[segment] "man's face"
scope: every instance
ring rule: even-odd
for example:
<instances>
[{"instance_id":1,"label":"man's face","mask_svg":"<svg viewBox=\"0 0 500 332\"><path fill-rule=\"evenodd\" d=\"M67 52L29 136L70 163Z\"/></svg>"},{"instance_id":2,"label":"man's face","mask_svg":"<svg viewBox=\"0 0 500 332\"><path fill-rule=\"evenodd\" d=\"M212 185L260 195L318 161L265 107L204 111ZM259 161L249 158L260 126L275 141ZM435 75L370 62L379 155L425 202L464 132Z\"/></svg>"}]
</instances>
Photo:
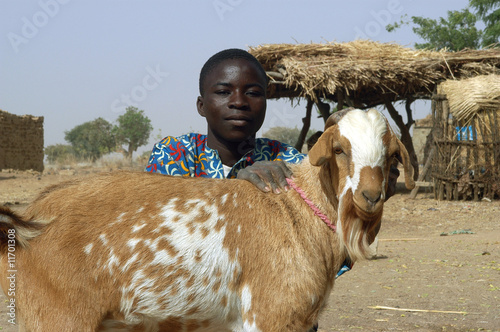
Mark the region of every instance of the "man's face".
<instances>
[{"instance_id":1,"label":"man's face","mask_svg":"<svg viewBox=\"0 0 500 332\"><path fill-rule=\"evenodd\" d=\"M212 69L205 78L203 85L204 95L197 99L198 113L206 118L208 125L208 133L218 140L236 143L241 142L255 135L262 125L265 117L266 105L266 79L254 64L244 59L231 59L222 62Z\"/></svg>"}]
</instances>

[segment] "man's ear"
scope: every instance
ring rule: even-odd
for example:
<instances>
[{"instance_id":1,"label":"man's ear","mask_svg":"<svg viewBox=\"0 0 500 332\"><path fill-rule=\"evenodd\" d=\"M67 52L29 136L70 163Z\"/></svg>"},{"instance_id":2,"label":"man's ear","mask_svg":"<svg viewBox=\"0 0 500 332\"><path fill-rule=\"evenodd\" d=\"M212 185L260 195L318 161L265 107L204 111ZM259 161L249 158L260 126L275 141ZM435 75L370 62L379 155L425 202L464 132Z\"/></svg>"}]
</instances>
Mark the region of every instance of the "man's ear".
<instances>
[{"instance_id":1,"label":"man's ear","mask_svg":"<svg viewBox=\"0 0 500 332\"><path fill-rule=\"evenodd\" d=\"M204 104L203 98L202 96L198 96L196 103L198 112L202 117L205 117Z\"/></svg>"},{"instance_id":2,"label":"man's ear","mask_svg":"<svg viewBox=\"0 0 500 332\"><path fill-rule=\"evenodd\" d=\"M332 157L332 132L329 130L322 134L314 145L311 149L308 154L309 158L309 162L314 166L321 166Z\"/></svg>"}]
</instances>

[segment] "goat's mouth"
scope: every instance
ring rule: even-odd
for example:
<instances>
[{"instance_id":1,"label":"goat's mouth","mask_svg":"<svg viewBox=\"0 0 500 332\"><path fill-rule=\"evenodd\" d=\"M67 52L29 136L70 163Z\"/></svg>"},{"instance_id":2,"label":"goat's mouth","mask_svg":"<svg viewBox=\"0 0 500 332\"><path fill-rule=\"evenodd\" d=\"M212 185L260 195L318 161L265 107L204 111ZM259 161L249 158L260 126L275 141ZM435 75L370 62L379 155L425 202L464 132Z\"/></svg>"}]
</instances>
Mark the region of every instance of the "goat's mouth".
<instances>
[{"instance_id":1,"label":"goat's mouth","mask_svg":"<svg viewBox=\"0 0 500 332\"><path fill-rule=\"evenodd\" d=\"M356 209L356 213L361 219L366 220L376 219L382 214L383 206L383 201L375 202L376 203L369 202L363 199L358 199L355 195L353 198L354 205Z\"/></svg>"}]
</instances>

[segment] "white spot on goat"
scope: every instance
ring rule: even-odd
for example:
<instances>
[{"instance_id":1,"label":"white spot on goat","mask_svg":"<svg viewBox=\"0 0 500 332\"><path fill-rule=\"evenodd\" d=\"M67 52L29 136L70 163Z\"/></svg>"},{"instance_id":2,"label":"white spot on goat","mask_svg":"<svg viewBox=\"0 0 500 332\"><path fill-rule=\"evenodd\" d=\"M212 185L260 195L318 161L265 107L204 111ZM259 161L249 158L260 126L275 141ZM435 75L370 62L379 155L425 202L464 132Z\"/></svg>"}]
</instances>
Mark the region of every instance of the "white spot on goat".
<instances>
[{"instance_id":1,"label":"white spot on goat","mask_svg":"<svg viewBox=\"0 0 500 332\"><path fill-rule=\"evenodd\" d=\"M143 225L134 225L132 228L132 233L134 233L140 230L146 226L146 223L141 224Z\"/></svg>"},{"instance_id":2,"label":"white spot on goat","mask_svg":"<svg viewBox=\"0 0 500 332\"><path fill-rule=\"evenodd\" d=\"M135 253L132 257L127 260L121 268L122 272L123 272L127 271L134 262L137 261L138 255L138 253Z\"/></svg>"},{"instance_id":3,"label":"white spot on goat","mask_svg":"<svg viewBox=\"0 0 500 332\"><path fill-rule=\"evenodd\" d=\"M90 254L93 247L93 243L90 243L84 247L84 252L88 255Z\"/></svg>"},{"instance_id":4,"label":"white spot on goat","mask_svg":"<svg viewBox=\"0 0 500 332\"><path fill-rule=\"evenodd\" d=\"M225 195L221 196L221 203L223 206L226 202L228 197L228 194L223 194Z\"/></svg>"},{"instance_id":5,"label":"white spot on goat","mask_svg":"<svg viewBox=\"0 0 500 332\"><path fill-rule=\"evenodd\" d=\"M115 222L115 223L119 223L123 221L124 217L126 214L127 213L121 213L117 218Z\"/></svg>"},{"instance_id":6,"label":"white spot on goat","mask_svg":"<svg viewBox=\"0 0 500 332\"><path fill-rule=\"evenodd\" d=\"M108 245L108 241L106 237L106 234L101 234L99 237L99 238L103 244L103 245L107 246Z\"/></svg>"},{"instance_id":7,"label":"white spot on goat","mask_svg":"<svg viewBox=\"0 0 500 332\"><path fill-rule=\"evenodd\" d=\"M141 241L141 239L136 238L132 238L127 241L127 246L131 249L129 250L134 250L134 249L137 244L137 243Z\"/></svg>"},{"instance_id":8,"label":"white spot on goat","mask_svg":"<svg viewBox=\"0 0 500 332\"><path fill-rule=\"evenodd\" d=\"M118 258L114 253L113 249L111 249L109 255L107 264L110 275L112 275L114 266L118 267L119 263L119 259Z\"/></svg>"},{"instance_id":9,"label":"white spot on goat","mask_svg":"<svg viewBox=\"0 0 500 332\"><path fill-rule=\"evenodd\" d=\"M245 285L242 290L241 296L242 306L243 312L246 313L251 309L252 299L252 297L250 289L247 285Z\"/></svg>"},{"instance_id":10,"label":"white spot on goat","mask_svg":"<svg viewBox=\"0 0 500 332\"><path fill-rule=\"evenodd\" d=\"M243 327L244 331L255 332L261 332L261 331L256 325L256 315L253 316L253 322L250 324L246 319L244 322Z\"/></svg>"}]
</instances>

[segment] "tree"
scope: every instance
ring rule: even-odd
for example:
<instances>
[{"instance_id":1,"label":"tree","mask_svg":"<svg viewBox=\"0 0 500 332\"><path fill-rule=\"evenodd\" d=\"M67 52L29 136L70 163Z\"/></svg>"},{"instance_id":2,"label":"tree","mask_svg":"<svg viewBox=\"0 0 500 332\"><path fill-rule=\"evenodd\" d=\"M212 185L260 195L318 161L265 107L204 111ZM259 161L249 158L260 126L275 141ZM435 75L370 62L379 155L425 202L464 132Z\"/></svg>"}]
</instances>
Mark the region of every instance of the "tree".
<instances>
[{"instance_id":1,"label":"tree","mask_svg":"<svg viewBox=\"0 0 500 332\"><path fill-rule=\"evenodd\" d=\"M274 127L267 130L264 134L263 132L263 137L269 138L275 140L294 146L295 145L300 134L300 130L296 127L295 128L281 127ZM308 130L307 138L316 132L313 130Z\"/></svg>"},{"instance_id":2,"label":"tree","mask_svg":"<svg viewBox=\"0 0 500 332\"><path fill-rule=\"evenodd\" d=\"M71 130L65 132L65 140L71 144L76 156L82 158L90 158L92 162L94 162L103 155L114 151L116 146L112 131L112 126L109 122L102 118L97 118L97 119L77 126Z\"/></svg>"},{"instance_id":3,"label":"tree","mask_svg":"<svg viewBox=\"0 0 500 332\"><path fill-rule=\"evenodd\" d=\"M437 20L428 18L413 16L408 20L407 15L403 16L400 21L386 26L387 31L391 32L399 28L404 25L414 25L412 29L414 33L426 41L423 43L415 43L415 48L420 49L432 49L439 50L445 48L454 51L458 51L466 48L473 49L478 49L482 47L486 47L499 42L500 32L500 0L469 0L470 8L475 10L475 12L469 10L469 7L458 11L448 11L447 19L441 17ZM477 23L481 21L485 24L484 30L477 28Z\"/></svg>"},{"instance_id":4,"label":"tree","mask_svg":"<svg viewBox=\"0 0 500 332\"><path fill-rule=\"evenodd\" d=\"M44 150L44 153L47 157L48 163L62 162L66 161L71 158L75 156L73 149L71 145L57 144L55 145L51 145L47 146Z\"/></svg>"},{"instance_id":5,"label":"tree","mask_svg":"<svg viewBox=\"0 0 500 332\"><path fill-rule=\"evenodd\" d=\"M432 49L439 50L444 48L455 51L467 48L475 49L480 48L483 32L476 28L477 16L472 13L467 9L459 11L448 11L448 15L447 19L440 17L439 20L414 16L411 17L411 22L414 26L412 31L427 42L421 43L415 43L415 48L420 49ZM389 25L385 28L391 32L403 25L411 23L402 19L401 22Z\"/></svg>"},{"instance_id":6,"label":"tree","mask_svg":"<svg viewBox=\"0 0 500 332\"><path fill-rule=\"evenodd\" d=\"M470 0L470 6L477 11L477 16L484 22L485 26L483 36L482 46L485 47L499 42L500 34L500 0Z\"/></svg>"},{"instance_id":7,"label":"tree","mask_svg":"<svg viewBox=\"0 0 500 332\"><path fill-rule=\"evenodd\" d=\"M113 129L113 133L118 147L126 144L127 149L117 148L121 151L128 160L132 160L133 152L137 151L138 147L142 146L147 144L151 132L153 128L151 124L151 120L145 116L143 110L138 110L138 108L130 106L126 108L126 112L117 119L118 124Z\"/></svg>"}]
</instances>

